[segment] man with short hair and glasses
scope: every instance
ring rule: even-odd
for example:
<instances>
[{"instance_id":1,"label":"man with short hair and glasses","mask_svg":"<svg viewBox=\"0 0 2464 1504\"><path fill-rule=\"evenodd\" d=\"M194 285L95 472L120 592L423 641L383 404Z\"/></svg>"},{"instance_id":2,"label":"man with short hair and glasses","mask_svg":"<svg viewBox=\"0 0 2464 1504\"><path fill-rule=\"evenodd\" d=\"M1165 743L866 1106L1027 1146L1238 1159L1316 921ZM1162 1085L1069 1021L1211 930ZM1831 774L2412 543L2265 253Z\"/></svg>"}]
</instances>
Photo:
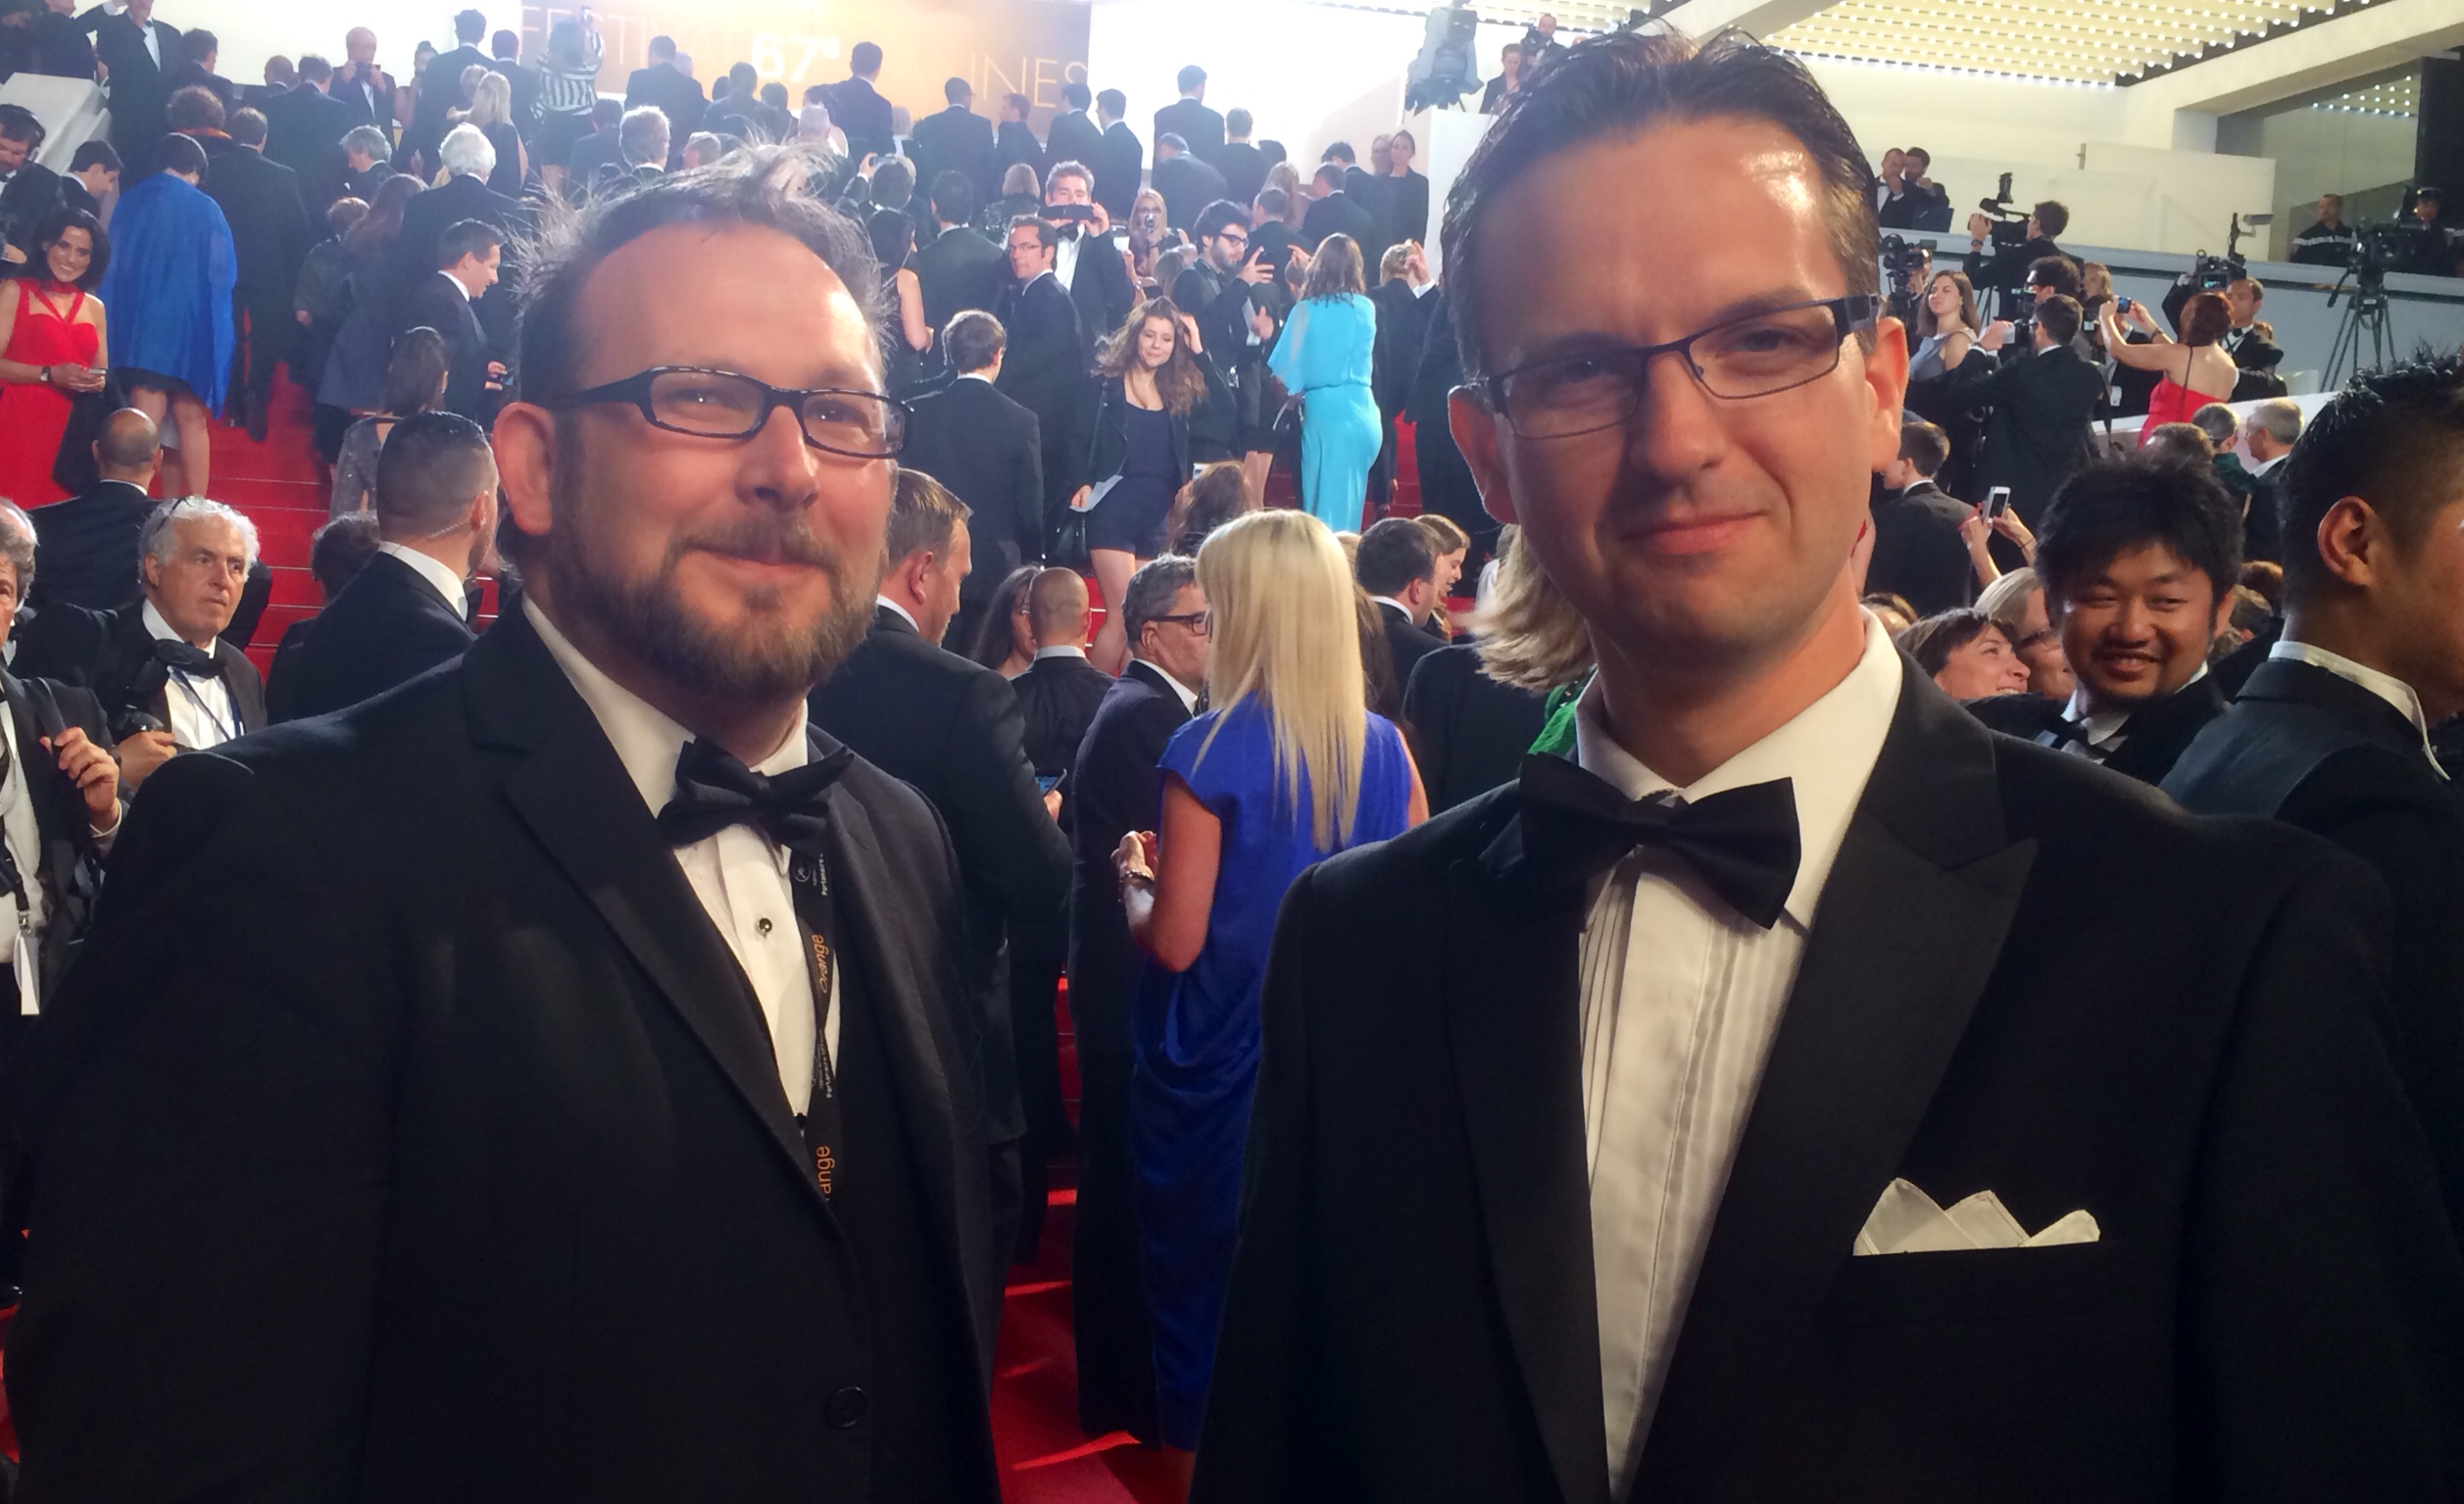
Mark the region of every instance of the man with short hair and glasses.
<instances>
[{"instance_id":1,"label":"man with short hair and glasses","mask_svg":"<svg viewBox=\"0 0 2464 1504\"><path fill-rule=\"evenodd\" d=\"M1408 833L1310 868L1286 895L1265 984L1242 1221L1193 1494L1197 1503L1812 1499L1973 1500L2013 1486L2059 1497L2433 1497L2456 1483L2464 1388L2464 1272L2379 1023L2378 891L2348 857L2278 831L2196 821L2077 758L1991 735L1905 662L1856 598L1870 476L1897 454L1908 351L1900 325L1875 316L1879 263L1867 162L1801 62L1733 33L1600 37L1543 68L1454 180L1443 258L1465 372L1452 423L1490 510L1523 529L1493 602L1492 670L1536 689L1577 685L1568 751Z\"/></svg>"},{"instance_id":2,"label":"man with short hair and glasses","mask_svg":"<svg viewBox=\"0 0 2464 1504\"><path fill-rule=\"evenodd\" d=\"M919 796L813 727L805 699L862 637L881 566L901 435L869 309L879 276L862 230L808 195L794 158L766 147L592 207L549 230L525 289L518 400L491 435L525 593L461 659L367 703L169 763L118 849L110 904L16 1082L15 1106L38 1179L12 1375L25 1488L62 1498L196 1496L244 1474L258 1497L484 1498L509 1486L536 1500L886 1498L996 1504L987 1394L1002 1264L993 1189L1009 1181L979 1062L1008 1042L958 974L960 876L945 830Z\"/></svg>"}]
</instances>

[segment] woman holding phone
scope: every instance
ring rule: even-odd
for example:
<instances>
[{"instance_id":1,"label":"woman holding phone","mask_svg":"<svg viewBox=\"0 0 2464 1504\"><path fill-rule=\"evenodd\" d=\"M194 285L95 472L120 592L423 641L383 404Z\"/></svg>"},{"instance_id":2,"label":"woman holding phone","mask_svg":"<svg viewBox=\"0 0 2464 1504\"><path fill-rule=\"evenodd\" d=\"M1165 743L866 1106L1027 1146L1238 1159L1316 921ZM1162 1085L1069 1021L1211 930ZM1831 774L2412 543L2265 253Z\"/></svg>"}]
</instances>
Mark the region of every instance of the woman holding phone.
<instances>
[{"instance_id":1,"label":"woman holding phone","mask_svg":"<svg viewBox=\"0 0 2464 1504\"><path fill-rule=\"evenodd\" d=\"M106 378L104 306L91 295L109 262L109 238L97 219L85 211L68 210L55 215L36 242L33 269L0 292L0 495L27 508L64 500L68 493L53 480L53 471L75 395L102 391Z\"/></svg>"}]
</instances>

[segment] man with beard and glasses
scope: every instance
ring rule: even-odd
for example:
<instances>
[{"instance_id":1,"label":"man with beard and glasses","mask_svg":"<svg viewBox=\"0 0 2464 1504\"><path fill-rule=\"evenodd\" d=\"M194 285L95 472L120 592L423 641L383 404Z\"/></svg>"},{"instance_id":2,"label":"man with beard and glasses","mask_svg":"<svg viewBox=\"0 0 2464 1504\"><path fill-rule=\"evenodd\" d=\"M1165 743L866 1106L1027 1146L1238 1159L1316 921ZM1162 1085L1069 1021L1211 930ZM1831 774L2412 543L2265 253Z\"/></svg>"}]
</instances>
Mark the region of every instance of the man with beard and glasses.
<instances>
[{"instance_id":1,"label":"man with beard and glasses","mask_svg":"<svg viewBox=\"0 0 2464 1504\"><path fill-rule=\"evenodd\" d=\"M518 400L493 434L525 599L455 665L337 715L287 725L171 765L119 844L111 904L34 1037L17 1099L32 1173L26 1291L7 1364L26 1498L194 1497L242 1485L251 1497L996 1501L987 1400L997 1293L980 1035L951 959L963 948L956 859L924 801L808 724L804 696L860 639L871 614L905 413L886 397L869 302L879 278L862 230L806 193L811 158L767 147L594 207L550 233L525 286Z\"/></svg>"}]
</instances>

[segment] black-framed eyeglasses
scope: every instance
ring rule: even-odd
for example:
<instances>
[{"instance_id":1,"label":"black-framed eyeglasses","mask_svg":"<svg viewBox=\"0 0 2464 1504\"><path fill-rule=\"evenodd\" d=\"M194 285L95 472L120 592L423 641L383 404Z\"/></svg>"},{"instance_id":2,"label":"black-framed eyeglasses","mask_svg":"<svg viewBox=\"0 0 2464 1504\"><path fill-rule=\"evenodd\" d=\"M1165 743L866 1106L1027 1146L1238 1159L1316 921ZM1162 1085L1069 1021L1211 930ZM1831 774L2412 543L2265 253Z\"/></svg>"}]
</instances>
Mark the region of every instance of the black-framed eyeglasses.
<instances>
[{"instance_id":1,"label":"black-framed eyeglasses","mask_svg":"<svg viewBox=\"0 0 2464 1504\"><path fill-rule=\"evenodd\" d=\"M1673 341L1655 345L1594 350L1538 361L1483 379L1475 388L1522 439L1569 438L1623 426L1638 410L1651 364L1661 355L1677 354L1701 389L1717 399L1740 400L1771 395L1815 381L1837 369L1842 346L1851 335L1874 328L1882 300L1873 295L1856 295L1780 307L1726 320Z\"/></svg>"},{"instance_id":2,"label":"black-framed eyeglasses","mask_svg":"<svg viewBox=\"0 0 2464 1504\"><path fill-rule=\"evenodd\" d=\"M567 410L593 404L629 403L655 427L695 436L740 440L756 435L777 409L785 408L796 413L806 442L813 448L854 459L894 459L902 449L911 412L904 404L877 392L832 388L795 389L775 387L740 372L697 366L655 366L629 377L542 402L550 410Z\"/></svg>"},{"instance_id":3,"label":"black-framed eyeglasses","mask_svg":"<svg viewBox=\"0 0 2464 1504\"><path fill-rule=\"evenodd\" d=\"M1159 615L1148 619L1157 623L1173 623L1187 626L1202 635L1210 635L1210 611Z\"/></svg>"}]
</instances>

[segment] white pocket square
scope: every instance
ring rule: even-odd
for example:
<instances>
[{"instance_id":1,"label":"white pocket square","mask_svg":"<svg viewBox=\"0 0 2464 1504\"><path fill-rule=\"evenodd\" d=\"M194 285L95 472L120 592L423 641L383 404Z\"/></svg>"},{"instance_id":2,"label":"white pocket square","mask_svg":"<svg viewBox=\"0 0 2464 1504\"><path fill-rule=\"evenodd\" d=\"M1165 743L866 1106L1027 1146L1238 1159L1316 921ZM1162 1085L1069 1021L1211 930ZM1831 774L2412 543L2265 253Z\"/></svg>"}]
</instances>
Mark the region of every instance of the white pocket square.
<instances>
[{"instance_id":1,"label":"white pocket square","mask_svg":"<svg viewBox=\"0 0 2464 1504\"><path fill-rule=\"evenodd\" d=\"M2100 1232L2094 1218L2084 1209L2073 1211L2030 1236L1990 1189L1970 1195L1946 1211L1916 1186L1902 1179L1893 1180L1853 1242L1853 1255L1868 1255L2033 1247L2098 1241Z\"/></svg>"}]
</instances>

